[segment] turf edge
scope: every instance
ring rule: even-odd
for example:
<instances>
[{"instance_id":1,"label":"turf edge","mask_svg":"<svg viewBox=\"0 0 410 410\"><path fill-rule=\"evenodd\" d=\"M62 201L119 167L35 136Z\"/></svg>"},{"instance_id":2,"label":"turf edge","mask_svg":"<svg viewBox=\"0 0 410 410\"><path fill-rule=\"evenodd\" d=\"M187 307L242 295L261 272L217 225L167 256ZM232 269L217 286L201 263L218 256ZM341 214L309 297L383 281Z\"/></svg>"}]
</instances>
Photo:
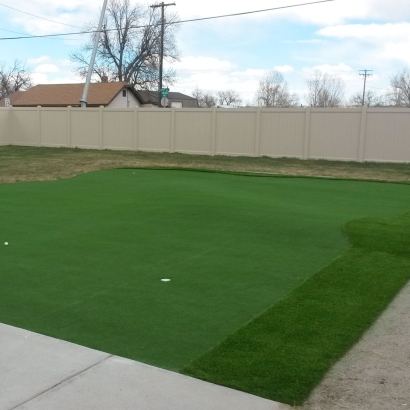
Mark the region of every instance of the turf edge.
<instances>
[{"instance_id":1,"label":"turf edge","mask_svg":"<svg viewBox=\"0 0 410 410\"><path fill-rule=\"evenodd\" d=\"M269 399L292 405L301 405L335 362L349 350L376 319L410 278L410 212L398 217L387 219L365 218L346 223L345 230L352 244L351 248L326 267L311 277L282 300L265 311L206 353L181 369L181 373L211 382L237 389Z\"/></svg>"}]
</instances>

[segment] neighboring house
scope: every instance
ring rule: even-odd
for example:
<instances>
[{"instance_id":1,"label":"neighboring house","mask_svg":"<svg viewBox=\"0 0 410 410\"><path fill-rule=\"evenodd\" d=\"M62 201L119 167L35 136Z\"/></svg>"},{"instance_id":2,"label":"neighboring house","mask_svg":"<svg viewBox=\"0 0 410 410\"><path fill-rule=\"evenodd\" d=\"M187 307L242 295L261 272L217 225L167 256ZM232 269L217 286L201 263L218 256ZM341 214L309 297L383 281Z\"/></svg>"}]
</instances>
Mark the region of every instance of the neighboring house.
<instances>
[{"instance_id":1,"label":"neighboring house","mask_svg":"<svg viewBox=\"0 0 410 410\"><path fill-rule=\"evenodd\" d=\"M168 102L167 107L176 108L198 108L198 101L197 99L181 93L177 92L168 92ZM139 95L145 104L151 104L154 106L158 106L158 95L159 95L157 91L138 91Z\"/></svg>"},{"instance_id":2,"label":"neighboring house","mask_svg":"<svg viewBox=\"0 0 410 410\"><path fill-rule=\"evenodd\" d=\"M16 107L31 107L35 106L50 107L64 107L68 106L77 107L81 106L80 100L82 96L84 88L84 84L41 84L31 88L22 95L14 105ZM140 102L133 87L125 82L103 82L101 83L91 83L87 97L88 107L97 107L102 106L118 108L141 106Z\"/></svg>"},{"instance_id":3,"label":"neighboring house","mask_svg":"<svg viewBox=\"0 0 410 410\"><path fill-rule=\"evenodd\" d=\"M0 107L5 107L6 105L6 99L9 99L9 106L14 106L14 105L17 101L25 92L23 91L17 91L6 97L0 100Z\"/></svg>"},{"instance_id":4,"label":"neighboring house","mask_svg":"<svg viewBox=\"0 0 410 410\"><path fill-rule=\"evenodd\" d=\"M131 85L125 82L112 82L104 81L100 83L91 83L89 89L87 100L87 107L96 107L103 106L111 108L155 107L157 104L153 98L148 98L150 91L138 91ZM81 84L43 84L32 87L19 98L13 106L18 107L33 107L37 106L48 107L64 107L68 106L77 107L81 106L80 100L82 96L85 84ZM197 104L197 100L179 93L169 93L184 97L177 100L181 102L182 107L194 105L186 105L183 101L194 100Z\"/></svg>"}]
</instances>

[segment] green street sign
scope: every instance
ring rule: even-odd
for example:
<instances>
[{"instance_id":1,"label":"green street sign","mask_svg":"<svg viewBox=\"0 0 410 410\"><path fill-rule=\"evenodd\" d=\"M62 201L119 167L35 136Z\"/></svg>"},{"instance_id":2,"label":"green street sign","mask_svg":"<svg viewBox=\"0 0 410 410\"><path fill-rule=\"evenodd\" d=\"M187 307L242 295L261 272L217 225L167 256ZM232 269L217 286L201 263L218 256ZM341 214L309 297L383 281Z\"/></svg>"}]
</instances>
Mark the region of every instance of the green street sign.
<instances>
[{"instance_id":1,"label":"green street sign","mask_svg":"<svg viewBox=\"0 0 410 410\"><path fill-rule=\"evenodd\" d=\"M168 96L169 88L161 88L161 96L164 98L168 98Z\"/></svg>"}]
</instances>

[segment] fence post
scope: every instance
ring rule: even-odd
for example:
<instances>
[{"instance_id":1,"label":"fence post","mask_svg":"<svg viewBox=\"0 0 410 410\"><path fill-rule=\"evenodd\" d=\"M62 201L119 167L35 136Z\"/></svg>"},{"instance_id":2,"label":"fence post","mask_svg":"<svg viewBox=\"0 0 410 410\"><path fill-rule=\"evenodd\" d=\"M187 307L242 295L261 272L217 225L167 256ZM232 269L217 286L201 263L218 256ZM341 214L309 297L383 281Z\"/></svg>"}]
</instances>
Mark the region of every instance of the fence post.
<instances>
[{"instance_id":1,"label":"fence post","mask_svg":"<svg viewBox=\"0 0 410 410\"><path fill-rule=\"evenodd\" d=\"M67 114L66 119L67 117L67 124L66 122L67 128L67 141L68 147L71 147L71 139L72 141L71 132L71 106L68 106L67 109Z\"/></svg>"},{"instance_id":2,"label":"fence post","mask_svg":"<svg viewBox=\"0 0 410 410\"><path fill-rule=\"evenodd\" d=\"M309 153L310 133L311 113L311 108L307 106L305 113L305 123L304 138L303 155L303 159L307 160L308 158L309 160Z\"/></svg>"},{"instance_id":3,"label":"fence post","mask_svg":"<svg viewBox=\"0 0 410 410\"><path fill-rule=\"evenodd\" d=\"M212 123L211 150L211 154L213 157L216 153L216 127L217 115L217 111L216 107L213 107L212 110Z\"/></svg>"},{"instance_id":4,"label":"fence post","mask_svg":"<svg viewBox=\"0 0 410 410\"><path fill-rule=\"evenodd\" d=\"M170 144L170 152L173 153L175 152L175 124L176 110L175 108L171 108L171 121Z\"/></svg>"},{"instance_id":5,"label":"fence post","mask_svg":"<svg viewBox=\"0 0 410 410\"><path fill-rule=\"evenodd\" d=\"M41 106L37 106L37 113L38 125L37 129L38 139L38 146L41 146L41 110Z\"/></svg>"},{"instance_id":6,"label":"fence post","mask_svg":"<svg viewBox=\"0 0 410 410\"><path fill-rule=\"evenodd\" d=\"M367 111L367 106L363 106L362 108L361 115L361 126L360 130L359 149L358 159L359 163L364 161L365 141L366 131Z\"/></svg>"},{"instance_id":7,"label":"fence post","mask_svg":"<svg viewBox=\"0 0 410 410\"><path fill-rule=\"evenodd\" d=\"M102 149L104 148L103 131L103 106L99 106L99 145L100 149Z\"/></svg>"},{"instance_id":8,"label":"fence post","mask_svg":"<svg viewBox=\"0 0 410 410\"><path fill-rule=\"evenodd\" d=\"M137 151L138 151L138 107L136 106L134 107L133 126L134 144L134 150Z\"/></svg>"},{"instance_id":9,"label":"fence post","mask_svg":"<svg viewBox=\"0 0 410 410\"><path fill-rule=\"evenodd\" d=\"M11 145L14 145L14 122L13 107L9 107L9 113L8 117L9 123L8 121L9 128L8 126L10 136L10 140L9 140Z\"/></svg>"},{"instance_id":10,"label":"fence post","mask_svg":"<svg viewBox=\"0 0 410 410\"><path fill-rule=\"evenodd\" d=\"M261 107L258 107L256 111L256 116L255 133L254 152L255 157L261 156L260 155L260 146L261 126Z\"/></svg>"}]
</instances>

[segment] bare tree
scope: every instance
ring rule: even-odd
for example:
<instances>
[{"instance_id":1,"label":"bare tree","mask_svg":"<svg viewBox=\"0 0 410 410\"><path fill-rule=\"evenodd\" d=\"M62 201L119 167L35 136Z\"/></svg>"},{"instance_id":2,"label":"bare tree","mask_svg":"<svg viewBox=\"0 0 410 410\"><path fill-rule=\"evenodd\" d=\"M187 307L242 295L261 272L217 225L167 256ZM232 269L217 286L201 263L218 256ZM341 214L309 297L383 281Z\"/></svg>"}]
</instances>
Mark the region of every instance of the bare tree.
<instances>
[{"instance_id":1,"label":"bare tree","mask_svg":"<svg viewBox=\"0 0 410 410\"><path fill-rule=\"evenodd\" d=\"M289 107L296 106L300 103L297 94L291 94L288 90L288 86L282 74L277 71L271 71L260 81L258 89L255 96L255 101L257 106L270 107Z\"/></svg>"},{"instance_id":2,"label":"bare tree","mask_svg":"<svg viewBox=\"0 0 410 410\"><path fill-rule=\"evenodd\" d=\"M404 69L403 71L398 73L390 79L391 86L391 90L388 94L389 105L405 107L410 107L410 69Z\"/></svg>"},{"instance_id":3,"label":"bare tree","mask_svg":"<svg viewBox=\"0 0 410 410\"><path fill-rule=\"evenodd\" d=\"M370 90L369 89L366 93L365 98L365 105L368 107L379 107L384 106L386 105L385 98L384 96L380 95L378 95L374 92ZM350 99L348 103L349 106L358 107L362 106L363 95L361 91L359 91L353 95Z\"/></svg>"},{"instance_id":4,"label":"bare tree","mask_svg":"<svg viewBox=\"0 0 410 410\"><path fill-rule=\"evenodd\" d=\"M103 30L100 37L93 73L94 80L101 81L103 77L107 77L111 81L126 81L141 89L151 89L156 88L159 76L159 62L161 31L161 16L158 10L143 4L130 5L130 0L110 0L107 10ZM164 59L172 64L179 59L179 53L177 49L175 35L178 25L174 23L178 21L177 15L167 13L166 18L164 42ZM87 44L80 50L70 55L71 60L79 65L73 70L81 77L85 79L89 66L89 56L93 48L94 33ZM165 85L172 85L176 80L176 72L172 68L164 72L163 81ZM86 25L87 30L96 30L97 22Z\"/></svg>"},{"instance_id":5,"label":"bare tree","mask_svg":"<svg viewBox=\"0 0 410 410\"><path fill-rule=\"evenodd\" d=\"M241 105L242 101L239 94L234 90L230 89L231 90L222 91L218 91L217 94L218 99L220 104L223 105L227 106L238 107Z\"/></svg>"},{"instance_id":6,"label":"bare tree","mask_svg":"<svg viewBox=\"0 0 410 410\"><path fill-rule=\"evenodd\" d=\"M307 81L308 91L307 101L310 106L315 107L337 107L343 104L345 86L344 81L339 77L330 75L326 73L323 73L319 70L315 70L313 74L305 80Z\"/></svg>"},{"instance_id":7,"label":"bare tree","mask_svg":"<svg viewBox=\"0 0 410 410\"><path fill-rule=\"evenodd\" d=\"M201 90L197 87L196 89L192 91L192 96L198 100L198 107L203 108L209 108L213 107L217 105L217 101L215 96L211 93L209 92L205 92Z\"/></svg>"},{"instance_id":8,"label":"bare tree","mask_svg":"<svg viewBox=\"0 0 410 410\"><path fill-rule=\"evenodd\" d=\"M2 99L17 91L24 91L28 89L32 86L32 82L30 73L28 67L23 63L21 61L15 60L12 66L6 66L5 63L0 63L0 99Z\"/></svg>"}]
</instances>

